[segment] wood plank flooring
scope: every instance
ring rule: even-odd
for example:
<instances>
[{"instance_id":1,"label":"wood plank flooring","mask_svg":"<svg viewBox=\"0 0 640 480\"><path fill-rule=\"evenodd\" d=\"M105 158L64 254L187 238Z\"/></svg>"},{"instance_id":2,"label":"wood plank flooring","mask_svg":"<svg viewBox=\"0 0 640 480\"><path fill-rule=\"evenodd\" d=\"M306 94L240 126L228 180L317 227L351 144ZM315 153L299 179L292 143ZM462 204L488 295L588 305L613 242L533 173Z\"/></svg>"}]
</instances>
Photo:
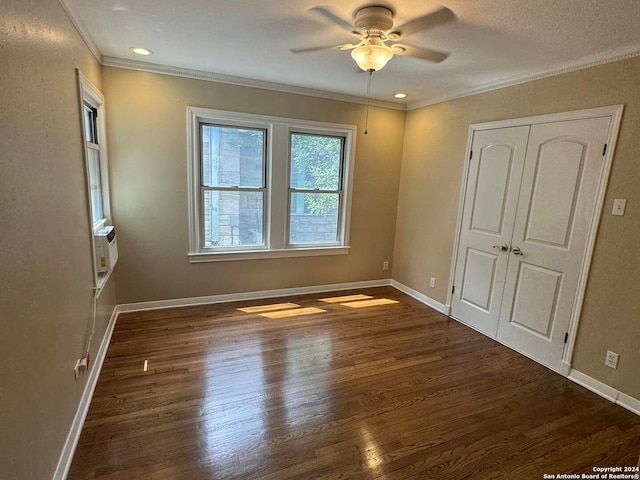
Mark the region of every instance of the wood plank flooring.
<instances>
[{"instance_id":1,"label":"wood plank flooring","mask_svg":"<svg viewBox=\"0 0 640 480\"><path fill-rule=\"evenodd\" d=\"M388 286L360 291L336 292L335 296L360 294L398 302L354 308L321 300L334 295L325 294L124 314L119 318L70 471L68 479L394 479L542 479L544 474L592 473L593 466L636 466L640 449L640 418ZM289 302L307 310L307 315L267 318L263 309L241 311L237 308ZM273 312L287 311L280 304Z\"/></svg>"}]
</instances>

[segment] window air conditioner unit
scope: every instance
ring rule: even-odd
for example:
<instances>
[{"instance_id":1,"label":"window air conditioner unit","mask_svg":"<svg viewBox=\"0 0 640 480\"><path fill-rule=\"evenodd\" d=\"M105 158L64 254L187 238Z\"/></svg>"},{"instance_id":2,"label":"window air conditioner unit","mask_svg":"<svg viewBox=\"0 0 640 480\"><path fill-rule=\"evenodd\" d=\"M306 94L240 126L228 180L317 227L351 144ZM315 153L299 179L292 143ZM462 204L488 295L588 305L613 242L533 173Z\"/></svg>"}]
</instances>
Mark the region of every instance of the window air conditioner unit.
<instances>
[{"instance_id":1,"label":"window air conditioner unit","mask_svg":"<svg viewBox=\"0 0 640 480\"><path fill-rule=\"evenodd\" d=\"M104 273L112 270L116 263L118 256L116 233L113 226L105 226L94 234L95 246L96 264L98 273Z\"/></svg>"}]
</instances>

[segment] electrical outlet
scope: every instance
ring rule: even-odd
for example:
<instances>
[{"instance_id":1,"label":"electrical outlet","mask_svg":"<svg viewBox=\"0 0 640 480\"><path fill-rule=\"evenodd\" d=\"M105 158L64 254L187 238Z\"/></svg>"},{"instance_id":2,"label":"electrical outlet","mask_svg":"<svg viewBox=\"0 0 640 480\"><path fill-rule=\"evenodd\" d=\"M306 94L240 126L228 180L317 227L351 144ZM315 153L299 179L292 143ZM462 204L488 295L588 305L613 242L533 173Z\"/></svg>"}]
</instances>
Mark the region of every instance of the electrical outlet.
<instances>
[{"instance_id":1,"label":"electrical outlet","mask_svg":"<svg viewBox=\"0 0 640 480\"><path fill-rule=\"evenodd\" d=\"M435 277L430 277L430 281L429 284L431 288L435 288L436 282L436 281Z\"/></svg>"},{"instance_id":2,"label":"electrical outlet","mask_svg":"<svg viewBox=\"0 0 640 480\"><path fill-rule=\"evenodd\" d=\"M89 363L89 356L88 352L84 354L82 358L77 360L74 367L74 377L77 381L79 377L81 372L83 372L88 369Z\"/></svg>"},{"instance_id":3,"label":"electrical outlet","mask_svg":"<svg viewBox=\"0 0 640 480\"><path fill-rule=\"evenodd\" d=\"M618 354L610 351L607 351L605 361L605 365L611 368L616 369L617 367L619 356Z\"/></svg>"},{"instance_id":4,"label":"electrical outlet","mask_svg":"<svg viewBox=\"0 0 640 480\"><path fill-rule=\"evenodd\" d=\"M613 205L612 215L617 215L621 216L625 214L624 213L626 206L626 199L615 199Z\"/></svg>"},{"instance_id":5,"label":"electrical outlet","mask_svg":"<svg viewBox=\"0 0 640 480\"><path fill-rule=\"evenodd\" d=\"M383 263L382 270L385 271L389 270L389 263L388 261L384 261Z\"/></svg>"}]
</instances>

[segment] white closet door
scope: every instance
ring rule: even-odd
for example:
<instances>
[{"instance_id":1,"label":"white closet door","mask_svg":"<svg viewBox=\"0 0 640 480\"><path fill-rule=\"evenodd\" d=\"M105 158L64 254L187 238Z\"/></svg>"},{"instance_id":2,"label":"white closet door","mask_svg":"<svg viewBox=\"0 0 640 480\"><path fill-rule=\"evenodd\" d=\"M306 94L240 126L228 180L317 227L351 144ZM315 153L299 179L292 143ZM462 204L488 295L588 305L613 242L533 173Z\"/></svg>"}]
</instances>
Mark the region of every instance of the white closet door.
<instances>
[{"instance_id":1,"label":"white closet door","mask_svg":"<svg viewBox=\"0 0 640 480\"><path fill-rule=\"evenodd\" d=\"M610 117L597 118L535 125L531 127L517 209L497 335L498 340L556 370L560 369L565 337L576 300L577 288L604 162L604 149L610 125Z\"/></svg>"},{"instance_id":2,"label":"white closet door","mask_svg":"<svg viewBox=\"0 0 640 480\"><path fill-rule=\"evenodd\" d=\"M470 161L454 280L455 287L451 305L451 316L468 324L494 338L496 333L507 265L509 258L508 246L512 235L519 188L522 174L530 126L523 126L475 132L472 143L472 157Z\"/></svg>"}]
</instances>

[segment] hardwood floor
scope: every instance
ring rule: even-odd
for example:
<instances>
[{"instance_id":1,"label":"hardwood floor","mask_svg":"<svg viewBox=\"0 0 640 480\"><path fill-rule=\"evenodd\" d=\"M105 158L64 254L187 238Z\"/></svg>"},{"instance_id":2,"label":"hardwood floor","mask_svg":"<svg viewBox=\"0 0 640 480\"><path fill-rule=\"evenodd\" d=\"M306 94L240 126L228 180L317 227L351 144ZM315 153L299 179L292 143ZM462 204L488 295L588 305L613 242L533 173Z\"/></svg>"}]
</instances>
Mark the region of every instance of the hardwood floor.
<instances>
[{"instance_id":1,"label":"hardwood floor","mask_svg":"<svg viewBox=\"0 0 640 480\"><path fill-rule=\"evenodd\" d=\"M388 286L334 295L364 294L397 302L358 308L318 300L329 294L129 313L119 318L68 478L159 479L542 479L544 474L592 473L592 466L636 466L640 449L640 418ZM267 318L263 309L242 311L237 308L286 303L300 305L302 315ZM285 312L294 306L276 305L271 312Z\"/></svg>"}]
</instances>

